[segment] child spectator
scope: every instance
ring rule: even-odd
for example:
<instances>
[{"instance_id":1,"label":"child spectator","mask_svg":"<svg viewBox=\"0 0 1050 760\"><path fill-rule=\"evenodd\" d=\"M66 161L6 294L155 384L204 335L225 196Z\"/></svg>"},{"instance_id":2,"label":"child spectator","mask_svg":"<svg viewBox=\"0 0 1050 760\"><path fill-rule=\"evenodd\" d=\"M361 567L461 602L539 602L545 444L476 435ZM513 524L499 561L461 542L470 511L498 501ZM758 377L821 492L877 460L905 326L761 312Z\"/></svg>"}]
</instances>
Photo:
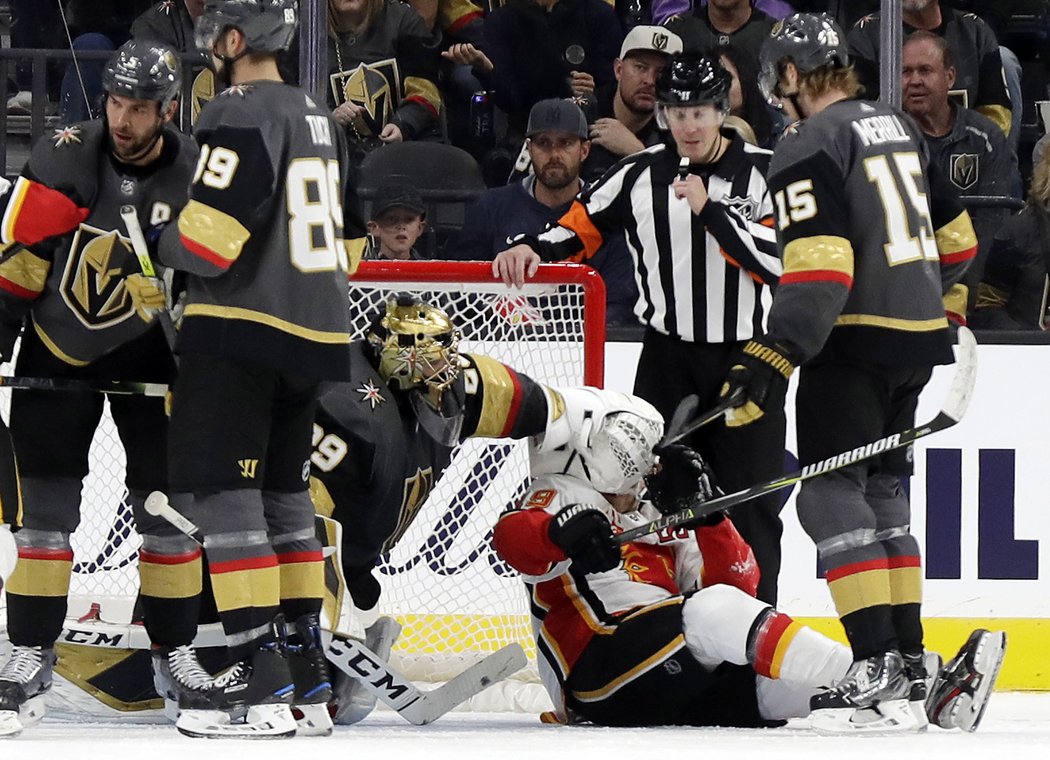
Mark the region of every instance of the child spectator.
<instances>
[{"instance_id":1,"label":"child spectator","mask_svg":"<svg viewBox=\"0 0 1050 760\"><path fill-rule=\"evenodd\" d=\"M372 207L371 219L367 224L368 231L377 241L365 258L397 260L421 260L425 258L413 246L426 230L426 208L419 194L406 185L386 185L379 188Z\"/></svg>"}]
</instances>

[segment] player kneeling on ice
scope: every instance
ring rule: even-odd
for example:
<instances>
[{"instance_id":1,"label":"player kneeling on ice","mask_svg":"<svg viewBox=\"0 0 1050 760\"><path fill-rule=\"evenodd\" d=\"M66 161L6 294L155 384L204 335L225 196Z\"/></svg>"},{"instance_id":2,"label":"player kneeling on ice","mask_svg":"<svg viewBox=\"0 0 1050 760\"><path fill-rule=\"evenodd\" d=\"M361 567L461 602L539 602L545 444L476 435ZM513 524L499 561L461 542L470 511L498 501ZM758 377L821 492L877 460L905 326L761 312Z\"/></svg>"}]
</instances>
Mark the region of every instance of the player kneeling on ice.
<instances>
[{"instance_id":1,"label":"player kneeling on ice","mask_svg":"<svg viewBox=\"0 0 1050 760\"><path fill-rule=\"evenodd\" d=\"M683 725L756 727L810 714L810 698L845 679L854 661L850 650L753 598L759 575L751 550L723 514L716 513L693 524L619 544L616 535L688 506L711 498L714 490L710 471L696 453L681 445L653 451L663 432L663 419L650 404L634 396L593 389L562 391L570 411L582 405L590 410L565 438L533 438L530 454L534 480L518 506L501 515L493 537L497 553L522 574L530 594L540 671L561 723L582 721L611 726ZM1002 635L977 630L949 666L939 671L930 694L929 714L940 726L974 729L989 696L1004 642ZM927 711L918 705L924 725Z\"/></svg>"}]
</instances>

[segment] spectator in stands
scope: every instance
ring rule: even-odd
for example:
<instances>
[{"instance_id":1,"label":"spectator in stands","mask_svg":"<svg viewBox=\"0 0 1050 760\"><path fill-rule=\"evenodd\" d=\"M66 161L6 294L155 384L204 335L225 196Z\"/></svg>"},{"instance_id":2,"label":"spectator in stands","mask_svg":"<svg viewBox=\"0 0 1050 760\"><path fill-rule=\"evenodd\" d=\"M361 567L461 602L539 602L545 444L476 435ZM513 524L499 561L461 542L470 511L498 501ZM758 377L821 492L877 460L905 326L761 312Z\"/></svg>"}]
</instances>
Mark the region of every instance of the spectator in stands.
<instances>
[{"instance_id":1,"label":"spectator in stands","mask_svg":"<svg viewBox=\"0 0 1050 760\"><path fill-rule=\"evenodd\" d=\"M509 142L516 143L523 133L531 107L542 99L572 97L588 100L592 98L596 88L613 81L613 63L624 37L623 29L613 8L603 0L508 0L507 4L493 10L485 18L483 56L475 56L469 61L486 89L492 90L495 104L508 115Z\"/></svg>"},{"instance_id":2,"label":"spectator in stands","mask_svg":"<svg viewBox=\"0 0 1050 760\"><path fill-rule=\"evenodd\" d=\"M421 260L425 258L413 247L426 230L426 208L418 192L407 186L393 184L381 186L372 204L371 220L367 224L368 232L376 242L365 258L395 260Z\"/></svg>"},{"instance_id":3,"label":"spectator in stands","mask_svg":"<svg viewBox=\"0 0 1050 760\"><path fill-rule=\"evenodd\" d=\"M687 13L691 8L700 5L707 6L707 0L652 0L652 12L651 16L653 23L661 24L674 15ZM750 0L751 4L757 9L778 20L786 17L797 11L808 10L800 7L798 2L790 3L781 0ZM819 10L827 11L827 0Z\"/></svg>"},{"instance_id":4,"label":"spectator in stands","mask_svg":"<svg viewBox=\"0 0 1050 760\"><path fill-rule=\"evenodd\" d=\"M194 36L194 23L204 10L205 0L161 0L153 4L133 21L130 29L132 38L161 42L181 53L196 51ZM183 111L179 123L185 129L187 124L195 120L203 104L214 97L214 79L205 54L201 53L201 64L187 67L193 77L192 96L186 103L180 97L180 107Z\"/></svg>"},{"instance_id":5,"label":"spectator in stands","mask_svg":"<svg viewBox=\"0 0 1050 760\"><path fill-rule=\"evenodd\" d=\"M976 305L970 316L970 323L975 329L1042 330L1047 277L1050 272L1050 151L1045 150L1046 142L1042 139L1036 149L1041 153L1033 158L1033 174L1025 207L1019 214L1008 219L995 236L978 289Z\"/></svg>"},{"instance_id":6,"label":"spectator in stands","mask_svg":"<svg viewBox=\"0 0 1050 760\"><path fill-rule=\"evenodd\" d=\"M335 120L346 129L359 154L380 144L411 140L440 138L439 115L442 105L436 82L439 59L437 41L420 15L410 6L395 0L329 0L328 49L328 67L330 83L329 103Z\"/></svg>"},{"instance_id":7,"label":"spectator in stands","mask_svg":"<svg viewBox=\"0 0 1050 760\"><path fill-rule=\"evenodd\" d=\"M904 35L918 30L926 30L945 39L953 57L956 73L952 94L964 106L975 109L993 121L1005 134L1009 134L1012 122L1011 103L1005 82L1002 61L997 40L990 27L976 15L941 6L940 0L902 0ZM861 19L848 34L849 51L865 91L864 98L878 99L878 62L880 50L881 13L875 12Z\"/></svg>"},{"instance_id":8,"label":"spectator in stands","mask_svg":"<svg viewBox=\"0 0 1050 760\"><path fill-rule=\"evenodd\" d=\"M731 44L718 49L722 64L730 74L733 80L730 90L730 116L741 120L749 126L754 136L752 142L760 147L771 149L775 144L782 130L783 120L779 112L773 111L759 90L757 82L757 61L746 55Z\"/></svg>"},{"instance_id":9,"label":"spectator in stands","mask_svg":"<svg viewBox=\"0 0 1050 760\"><path fill-rule=\"evenodd\" d=\"M753 6L749 0L712 0L708 5L694 7L691 13L683 13L669 18L666 23L667 28L677 33L682 39L686 51L700 53L732 43L741 53L757 62L762 43L769 34L775 22L771 16Z\"/></svg>"},{"instance_id":10,"label":"spectator in stands","mask_svg":"<svg viewBox=\"0 0 1050 760\"><path fill-rule=\"evenodd\" d=\"M526 146L534 172L522 180L506 186L487 190L467 206L463 228L444 254L446 258L460 260L492 260L498 252L506 248L509 240L520 234L537 235L567 212L584 185L580 177L580 169L591 147L585 118L579 107L567 100L552 99L541 101L532 108L526 130L528 136ZM616 325L637 323L631 312L636 296L632 263L621 240L617 245L608 244L589 264L601 273L607 287L607 322Z\"/></svg>"},{"instance_id":11,"label":"spectator in stands","mask_svg":"<svg viewBox=\"0 0 1050 760\"><path fill-rule=\"evenodd\" d=\"M1005 137L991 120L951 99L950 94L956 82L956 71L946 38L928 31L916 31L907 37L902 50L903 106L922 130L931 155L931 162L948 178L964 199L968 196L1008 196L1011 179L1017 171L1017 159L1009 148ZM995 231L1007 217L1005 207L979 207L970 209L979 244L978 254L968 269L963 281L970 291L967 304L950 303L951 310L964 315L976 301L976 291Z\"/></svg>"},{"instance_id":12,"label":"spectator in stands","mask_svg":"<svg viewBox=\"0 0 1050 760\"><path fill-rule=\"evenodd\" d=\"M622 157L637 152L662 140L661 132L655 122L655 83L671 55L682 52L682 41L677 35L660 26L635 26L626 37L612 69L617 82L599 89L596 94L595 114L596 118L589 128L592 149L583 164L581 176L587 183L599 178Z\"/></svg>"}]
</instances>

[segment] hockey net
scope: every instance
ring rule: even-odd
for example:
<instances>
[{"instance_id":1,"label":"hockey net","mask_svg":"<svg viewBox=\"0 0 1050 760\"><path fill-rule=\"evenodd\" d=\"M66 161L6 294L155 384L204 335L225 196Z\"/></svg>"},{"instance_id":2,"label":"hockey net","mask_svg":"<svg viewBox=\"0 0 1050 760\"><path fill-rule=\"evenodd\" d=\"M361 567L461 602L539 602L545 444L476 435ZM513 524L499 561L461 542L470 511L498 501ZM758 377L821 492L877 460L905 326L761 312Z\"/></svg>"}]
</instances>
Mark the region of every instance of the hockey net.
<instances>
[{"instance_id":1,"label":"hockey net","mask_svg":"<svg viewBox=\"0 0 1050 760\"><path fill-rule=\"evenodd\" d=\"M491 546L492 528L498 515L521 494L527 483L528 465L524 442L477 439L462 443L398 545L381 560L377 573L383 590L377 613L394 616L404 626L391 661L416 681L439 682L451 678L481 658L511 642L521 643L529 658L529 667L517 676L517 681L538 683L525 589L515 572L497 557ZM492 278L490 263L418 262L364 262L350 284L350 305L355 337L361 337L378 309L392 293L408 291L447 311L463 335L461 350L491 356L543 383L555 386L602 384L604 367L605 293L600 277L589 267L563 264L543 266L522 290L510 290ZM137 552L139 545L123 485L125 456L108 414L96 433L92 449L90 474L84 482L81 524L72 539L75 557L68 615L75 618L87 615L94 605L104 621L123 622L129 619L137 586ZM504 690L494 707L535 709L536 690ZM10 392L2 391L0 397L6 417ZM354 616L357 627L368 617Z\"/></svg>"}]
</instances>

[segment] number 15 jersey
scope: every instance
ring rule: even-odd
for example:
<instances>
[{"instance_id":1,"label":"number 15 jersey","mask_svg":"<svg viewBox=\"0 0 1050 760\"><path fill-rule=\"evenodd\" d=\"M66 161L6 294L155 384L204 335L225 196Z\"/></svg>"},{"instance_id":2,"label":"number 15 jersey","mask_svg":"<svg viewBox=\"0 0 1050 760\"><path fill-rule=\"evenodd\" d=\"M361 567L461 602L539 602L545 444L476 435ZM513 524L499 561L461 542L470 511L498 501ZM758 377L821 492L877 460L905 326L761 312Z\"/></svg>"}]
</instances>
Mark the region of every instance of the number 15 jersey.
<instances>
[{"instance_id":1,"label":"number 15 jersey","mask_svg":"<svg viewBox=\"0 0 1050 760\"><path fill-rule=\"evenodd\" d=\"M784 268L769 316L769 336L797 348L796 358L807 360L820 353L821 358L895 366L929 366L953 361L942 296L962 275L976 251L976 238L969 218L950 185L930 166L923 138L911 120L889 105L846 99L833 104L803 122L779 143L772 158L768 183L775 203L779 246Z\"/></svg>"},{"instance_id":2,"label":"number 15 jersey","mask_svg":"<svg viewBox=\"0 0 1050 760\"><path fill-rule=\"evenodd\" d=\"M347 277L352 265L343 239L344 221L342 199L347 163L340 133L325 110L317 106L303 90L278 82L260 81L230 87L203 109L194 134L202 149L186 207L162 237L160 257L168 265L188 272L187 303L177 345L177 350L242 357L288 372L320 378L343 379L348 376L349 311Z\"/></svg>"}]
</instances>

